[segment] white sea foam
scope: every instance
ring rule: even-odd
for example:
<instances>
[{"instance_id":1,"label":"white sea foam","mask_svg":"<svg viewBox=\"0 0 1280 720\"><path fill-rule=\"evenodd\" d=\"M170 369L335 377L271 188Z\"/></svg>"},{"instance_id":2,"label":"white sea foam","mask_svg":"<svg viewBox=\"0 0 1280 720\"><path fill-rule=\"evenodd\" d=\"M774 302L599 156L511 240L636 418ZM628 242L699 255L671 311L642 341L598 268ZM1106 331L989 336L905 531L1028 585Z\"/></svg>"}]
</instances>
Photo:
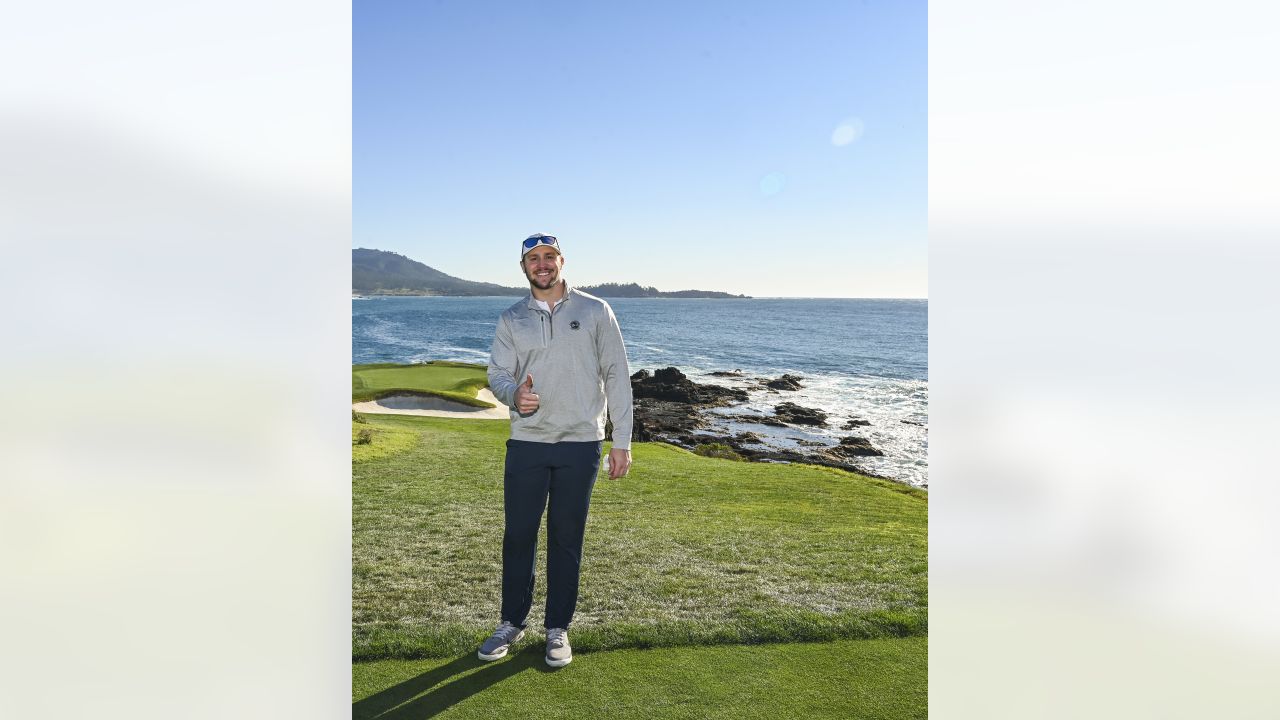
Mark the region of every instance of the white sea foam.
<instances>
[{"instance_id":1,"label":"white sea foam","mask_svg":"<svg viewBox=\"0 0 1280 720\"><path fill-rule=\"evenodd\" d=\"M789 373L801 376L802 389L794 391L775 391L759 389L757 379L778 377L781 373L765 375L747 372L741 378L713 376L700 368L680 368L695 382L747 389L750 393L748 402L739 406L711 410L710 415L725 418L719 424L728 433L751 431L762 437L766 445L782 449L802 449L801 440L820 441L832 446L847 436L865 437L875 447L886 454L882 457L859 457L852 462L870 471L920 487L928 487L927 457L928 443L928 394L926 381L811 373L793 370ZM737 415L773 415L775 406L784 402L820 409L828 414L828 427L822 428L805 426L777 427L732 420ZM854 418L869 421L870 425L844 429L845 423Z\"/></svg>"},{"instance_id":2,"label":"white sea foam","mask_svg":"<svg viewBox=\"0 0 1280 720\"><path fill-rule=\"evenodd\" d=\"M441 348L439 357L447 357L452 360L467 361L482 360L487 362L490 353L488 349L481 350L452 346Z\"/></svg>"},{"instance_id":3,"label":"white sea foam","mask_svg":"<svg viewBox=\"0 0 1280 720\"><path fill-rule=\"evenodd\" d=\"M380 318L374 317L371 323L359 330L365 337L376 341L382 344L400 347L417 347L421 345L407 337L406 330L400 323Z\"/></svg>"}]
</instances>

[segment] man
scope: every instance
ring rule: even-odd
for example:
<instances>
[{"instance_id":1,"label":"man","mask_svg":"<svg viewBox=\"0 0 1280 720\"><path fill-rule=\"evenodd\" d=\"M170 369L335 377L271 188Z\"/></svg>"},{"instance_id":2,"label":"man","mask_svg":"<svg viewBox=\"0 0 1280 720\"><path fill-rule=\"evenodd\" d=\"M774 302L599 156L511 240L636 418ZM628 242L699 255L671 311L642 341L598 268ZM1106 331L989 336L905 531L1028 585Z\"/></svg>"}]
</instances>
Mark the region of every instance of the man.
<instances>
[{"instance_id":1,"label":"man","mask_svg":"<svg viewBox=\"0 0 1280 720\"><path fill-rule=\"evenodd\" d=\"M482 660L496 660L506 655L511 645L523 637L533 595L537 536L544 506L548 509L547 594L544 622L547 630L546 663L554 667L566 666L573 659L567 633L576 606L582 545L590 498L599 467L605 433L606 408L613 425L613 446L608 457L610 479L626 476L631 464L630 441L633 408L628 365L620 329L607 302L569 287L560 275L565 261L556 237L537 233L522 241L520 266L530 284L530 294L504 311L499 319L488 368L489 384L494 395L511 409L511 433L505 456L503 564L500 625L477 653Z\"/></svg>"}]
</instances>

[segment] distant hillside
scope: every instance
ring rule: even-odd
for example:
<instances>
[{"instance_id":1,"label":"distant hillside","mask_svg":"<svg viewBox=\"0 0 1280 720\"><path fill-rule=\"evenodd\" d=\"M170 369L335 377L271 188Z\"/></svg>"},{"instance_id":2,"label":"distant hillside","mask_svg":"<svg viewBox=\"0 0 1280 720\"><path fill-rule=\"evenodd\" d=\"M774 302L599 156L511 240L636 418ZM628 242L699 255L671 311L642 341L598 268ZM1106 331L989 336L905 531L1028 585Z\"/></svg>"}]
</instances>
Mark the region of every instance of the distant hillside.
<instances>
[{"instance_id":1,"label":"distant hillside","mask_svg":"<svg viewBox=\"0 0 1280 720\"><path fill-rule=\"evenodd\" d=\"M465 280L448 275L397 253L362 248L352 250L352 292L366 295L506 296L522 296L528 293L528 287L509 287ZM689 290L666 292L632 283L626 284L607 283L599 285L575 287L590 294L602 297L725 298L744 298L749 296L712 291Z\"/></svg>"},{"instance_id":2,"label":"distant hillside","mask_svg":"<svg viewBox=\"0 0 1280 720\"><path fill-rule=\"evenodd\" d=\"M483 296L519 296L528 293L527 287L506 287L490 283L473 282L451 276L399 254L385 251L361 248L352 250L352 292L364 294L408 295Z\"/></svg>"},{"instance_id":3,"label":"distant hillside","mask_svg":"<svg viewBox=\"0 0 1280 720\"><path fill-rule=\"evenodd\" d=\"M651 297L674 298L745 298L750 297L745 295L736 295L715 291L687 290L664 292L652 287L641 286L635 283L624 284L610 283L597 285L577 287L584 292L601 297Z\"/></svg>"}]
</instances>

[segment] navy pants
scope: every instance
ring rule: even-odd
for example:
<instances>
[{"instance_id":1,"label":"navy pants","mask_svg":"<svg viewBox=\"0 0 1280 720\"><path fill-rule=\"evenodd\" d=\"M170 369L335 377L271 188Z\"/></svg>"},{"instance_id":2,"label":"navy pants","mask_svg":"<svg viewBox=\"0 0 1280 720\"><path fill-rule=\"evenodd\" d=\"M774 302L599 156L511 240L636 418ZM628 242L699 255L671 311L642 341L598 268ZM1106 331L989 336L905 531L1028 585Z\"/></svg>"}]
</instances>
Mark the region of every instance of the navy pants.
<instances>
[{"instance_id":1,"label":"navy pants","mask_svg":"<svg viewBox=\"0 0 1280 720\"><path fill-rule=\"evenodd\" d=\"M548 542L547 555L547 600L544 620L546 628L568 628L576 607L583 540L590 499L601 459L603 441L544 443L513 440L507 440L504 480L505 531L503 541L503 563L501 619L524 628L531 608L535 578L536 545L544 507L547 511Z\"/></svg>"}]
</instances>

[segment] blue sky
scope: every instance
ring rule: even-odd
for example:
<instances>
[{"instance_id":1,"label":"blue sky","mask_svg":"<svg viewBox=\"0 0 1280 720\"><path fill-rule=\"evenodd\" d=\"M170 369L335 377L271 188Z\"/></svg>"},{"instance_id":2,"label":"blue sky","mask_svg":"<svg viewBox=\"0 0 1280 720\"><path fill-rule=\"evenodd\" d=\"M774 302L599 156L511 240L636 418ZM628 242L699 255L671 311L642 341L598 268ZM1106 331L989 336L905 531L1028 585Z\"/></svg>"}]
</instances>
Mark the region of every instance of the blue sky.
<instances>
[{"instance_id":1,"label":"blue sky","mask_svg":"<svg viewBox=\"0 0 1280 720\"><path fill-rule=\"evenodd\" d=\"M519 241L535 231L558 235L570 283L637 282L664 290L709 289L767 297L925 297L927 293L927 15L925 2L836 2L767 3L411 2L401 0L353 4L354 246L395 251L461 278L520 286Z\"/></svg>"}]
</instances>

